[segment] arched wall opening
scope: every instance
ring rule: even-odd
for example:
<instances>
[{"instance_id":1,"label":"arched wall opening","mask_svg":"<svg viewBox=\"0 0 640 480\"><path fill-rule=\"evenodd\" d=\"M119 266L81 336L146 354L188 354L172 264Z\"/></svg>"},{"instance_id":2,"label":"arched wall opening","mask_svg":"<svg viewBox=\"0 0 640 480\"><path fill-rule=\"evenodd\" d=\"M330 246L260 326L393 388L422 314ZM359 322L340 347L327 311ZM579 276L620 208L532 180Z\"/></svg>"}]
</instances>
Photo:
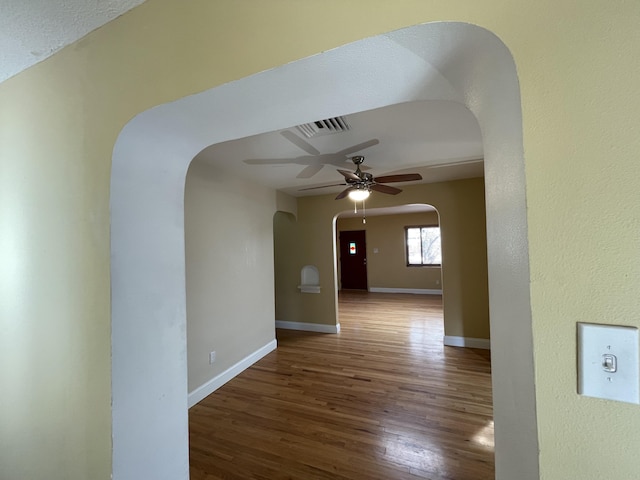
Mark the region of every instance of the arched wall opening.
<instances>
[{"instance_id":1,"label":"arched wall opening","mask_svg":"<svg viewBox=\"0 0 640 480\"><path fill-rule=\"evenodd\" d=\"M431 204L404 204L389 208L373 208L357 203L353 210L344 211L337 215L335 242L338 258L335 265L338 281L336 290L343 288L341 282L340 231L366 230L366 262L367 288L370 292L395 293L442 293L442 265L409 267L406 246L404 240L405 227L411 226L426 225L440 227L439 211ZM372 196L378 196L375 192Z\"/></svg>"},{"instance_id":2,"label":"arched wall opening","mask_svg":"<svg viewBox=\"0 0 640 480\"><path fill-rule=\"evenodd\" d=\"M347 254L341 250L338 237L342 231L366 231L366 266L368 278L367 287L368 292L424 294L443 294L444 338L438 339L446 345L488 348L490 335L488 298L484 190L484 184L481 177L448 182L409 186L404 186L404 193L396 197L373 194L367 202L366 224L363 224L363 213L361 208L359 216L349 212L342 212L335 224L336 233L334 237L336 257L335 265L337 281L335 288L340 291L340 259ZM442 265L435 267L407 265L405 237L405 227L418 225L438 226L442 236ZM376 207L381 201L390 205L385 207ZM404 199L410 199L409 204L404 203Z\"/></svg>"},{"instance_id":3,"label":"arched wall opening","mask_svg":"<svg viewBox=\"0 0 640 480\"><path fill-rule=\"evenodd\" d=\"M432 205L422 204L403 205L395 209L373 208L359 208L357 214L355 210L340 213L336 219L335 249L340 253L340 236L343 231L365 230L366 234L366 262L367 288L370 292L389 293L442 294L442 260L436 265L410 267L407 256L406 227L428 226L440 229L439 213ZM335 264L338 281L337 290L343 289L340 255ZM442 245L440 241L436 245Z\"/></svg>"},{"instance_id":4,"label":"arched wall opening","mask_svg":"<svg viewBox=\"0 0 640 480\"><path fill-rule=\"evenodd\" d=\"M335 229L334 240L336 282L335 289L338 293L345 288L342 280L344 273L343 269L352 267L352 262L343 260L345 256L358 253L346 251L344 233L349 237L345 241L350 240L350 232L363 231L365 240L365 258L366 292L373 293L435 294L442 295L442 272L444 265L441 260L439 265L409 267L408 262L408 248L406 244L405 228L409 226L415 227L428 225L440 229L439 213L432 205L422 204L405 205L396 207L367 209L361 205L359 215L357 206L351 211L344 211L337 215L333 224ZM337 321L341 325L340 312L338 308ZM368 296L362 296L362 301L367 302Z\"/></svg>"},{"instance_id":5,"label":"arched wall opening","mask_svg":"<svg viewBox=\"0 0 640 480\"><path fill-rule=\"evenodd\" d=\"M186 479L189 475L188 446L184 202L185 177L191 160L207 145L334 116L415 100L444 99L464 103L478 119L484 138L495 428L496 432L496 479L538 479L538 456L529 287L528 255L520 101L516 70L507 48L489 31L462 23L433 23L420 25L363 40L143 112L123 128L114 148L111 185L112 377L113 479L135 478ZM318 75L341 79L340 89L321 81L310 95L307 83ZM277 210L276 195L273 191L273 213Z\"/></svg>"}]
</instances>

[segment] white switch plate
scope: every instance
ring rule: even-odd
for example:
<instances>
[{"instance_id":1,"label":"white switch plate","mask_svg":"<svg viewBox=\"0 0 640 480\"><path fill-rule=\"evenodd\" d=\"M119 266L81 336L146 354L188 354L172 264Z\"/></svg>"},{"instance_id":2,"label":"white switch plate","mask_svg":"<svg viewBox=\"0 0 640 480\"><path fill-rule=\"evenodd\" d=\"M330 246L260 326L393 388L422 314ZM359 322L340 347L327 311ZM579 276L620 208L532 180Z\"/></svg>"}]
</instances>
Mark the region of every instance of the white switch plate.
<instances>
[{"instance_id":1,"label":"white switch plate","mask_svg":"<svg viewBox=\"0 0 640 480\"><path fill-rule=\"evenodd\" d=\"M214 364L214 363L216 359L216 353L215 351L211 351L209 355L209 362L211 365Z\"/></svg>"},{"instance_id":2,"label":"white switch plate","mask_svg":"<svg viewBox=\"0 0 640 480\"><path fill-rule=\"evenodd\" d=\"M634 327L578 323L578 393L582 395L638 404L640 400L640 378L639 340L638 329Z\"/></svg>"}]
</instances>

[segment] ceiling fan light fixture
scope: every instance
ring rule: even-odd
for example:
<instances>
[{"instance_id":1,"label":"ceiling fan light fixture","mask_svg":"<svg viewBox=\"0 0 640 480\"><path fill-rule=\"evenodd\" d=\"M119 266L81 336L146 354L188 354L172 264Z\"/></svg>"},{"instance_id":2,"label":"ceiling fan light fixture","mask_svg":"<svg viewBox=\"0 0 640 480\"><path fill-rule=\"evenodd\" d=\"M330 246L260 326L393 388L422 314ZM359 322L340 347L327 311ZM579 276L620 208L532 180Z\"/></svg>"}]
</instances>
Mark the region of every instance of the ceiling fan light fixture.
<instances>
[{"instance_id":1,"label":"ceiling fan light fixture","mask_svg":"<svg viewBox=\"0 0 640 480\"><path fill-rule=\"evenodd\" d=\"M368 198L371 192L367 189L354 189L348 193L349 198L354 201L362 201Z\"/></svg>"}]
</instances>

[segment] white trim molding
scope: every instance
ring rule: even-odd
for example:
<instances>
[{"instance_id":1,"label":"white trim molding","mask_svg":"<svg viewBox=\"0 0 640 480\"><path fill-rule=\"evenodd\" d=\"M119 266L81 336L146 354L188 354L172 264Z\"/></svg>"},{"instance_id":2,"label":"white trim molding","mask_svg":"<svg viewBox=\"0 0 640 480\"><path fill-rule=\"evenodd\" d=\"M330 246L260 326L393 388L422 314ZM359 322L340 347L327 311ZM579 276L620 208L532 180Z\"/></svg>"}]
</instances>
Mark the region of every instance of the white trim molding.
<instances>
[{"instance_id":1,"label":"white trim molding","mask_svg":"<svg viewBox=\"0 0 640 480\"><path fill-rule=\"evenodd\" d=\"M447 346L462 347L484 349L490 350L490 340L486 339L466 337L452 336L444 336L444 345Z\"/></svg>"},{"instance_id":2,"label":"white trim molding","mask_svg":"<svg viewBox=\"0 0 640 480\"><path fill-rule=\"evenodd\" d=\"M277 348L277 342L275 339L249 355L196 389L188 394L188 408L190 408L202 400L229 381L268 354Z\"/></svg>"},{"instance_id":3,"label":"white trim molding","mask_svg":"<svg viewBox=\"0 0 640 480\"><path fill-rule=\"evenodd\" d=\"M420 289L398 288L374 287L370 287L368 292L375 293L396 293L415 294L438 295L442 295L442 289Z\"/></svg>"},{"instance_id":4,"label":"white trim molding","mask_svg":"<svg viewBox=\"0 0 640 480\"><path fill-rule=\"evenodd\" d=\"M276 320L275 323L276 328L291 330L310 331L310 332L329 333L336 334L340 332L340 324L332 325L297 322L286 321Z\"/></svg>"}]
</instances>

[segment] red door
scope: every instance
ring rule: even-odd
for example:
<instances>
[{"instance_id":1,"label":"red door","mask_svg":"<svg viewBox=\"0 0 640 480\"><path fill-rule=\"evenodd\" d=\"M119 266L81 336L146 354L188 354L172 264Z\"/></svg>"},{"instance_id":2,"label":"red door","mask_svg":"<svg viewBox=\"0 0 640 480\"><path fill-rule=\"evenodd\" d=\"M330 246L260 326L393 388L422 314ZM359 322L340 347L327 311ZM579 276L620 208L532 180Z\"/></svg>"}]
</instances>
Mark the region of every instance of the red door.
<instances>
[{"instance_id":1,"label":"red door","mask_svg":"<svg viewBox=\"0 0 640 480\"><path fill-rule=\"evenodd\" d=\"M367 290L368 286L367 281L366 237L364 229L357 231L342 231L340 234L340 256L341 278L341 289L362 289Z\"/></svg>"}]
</instances>

